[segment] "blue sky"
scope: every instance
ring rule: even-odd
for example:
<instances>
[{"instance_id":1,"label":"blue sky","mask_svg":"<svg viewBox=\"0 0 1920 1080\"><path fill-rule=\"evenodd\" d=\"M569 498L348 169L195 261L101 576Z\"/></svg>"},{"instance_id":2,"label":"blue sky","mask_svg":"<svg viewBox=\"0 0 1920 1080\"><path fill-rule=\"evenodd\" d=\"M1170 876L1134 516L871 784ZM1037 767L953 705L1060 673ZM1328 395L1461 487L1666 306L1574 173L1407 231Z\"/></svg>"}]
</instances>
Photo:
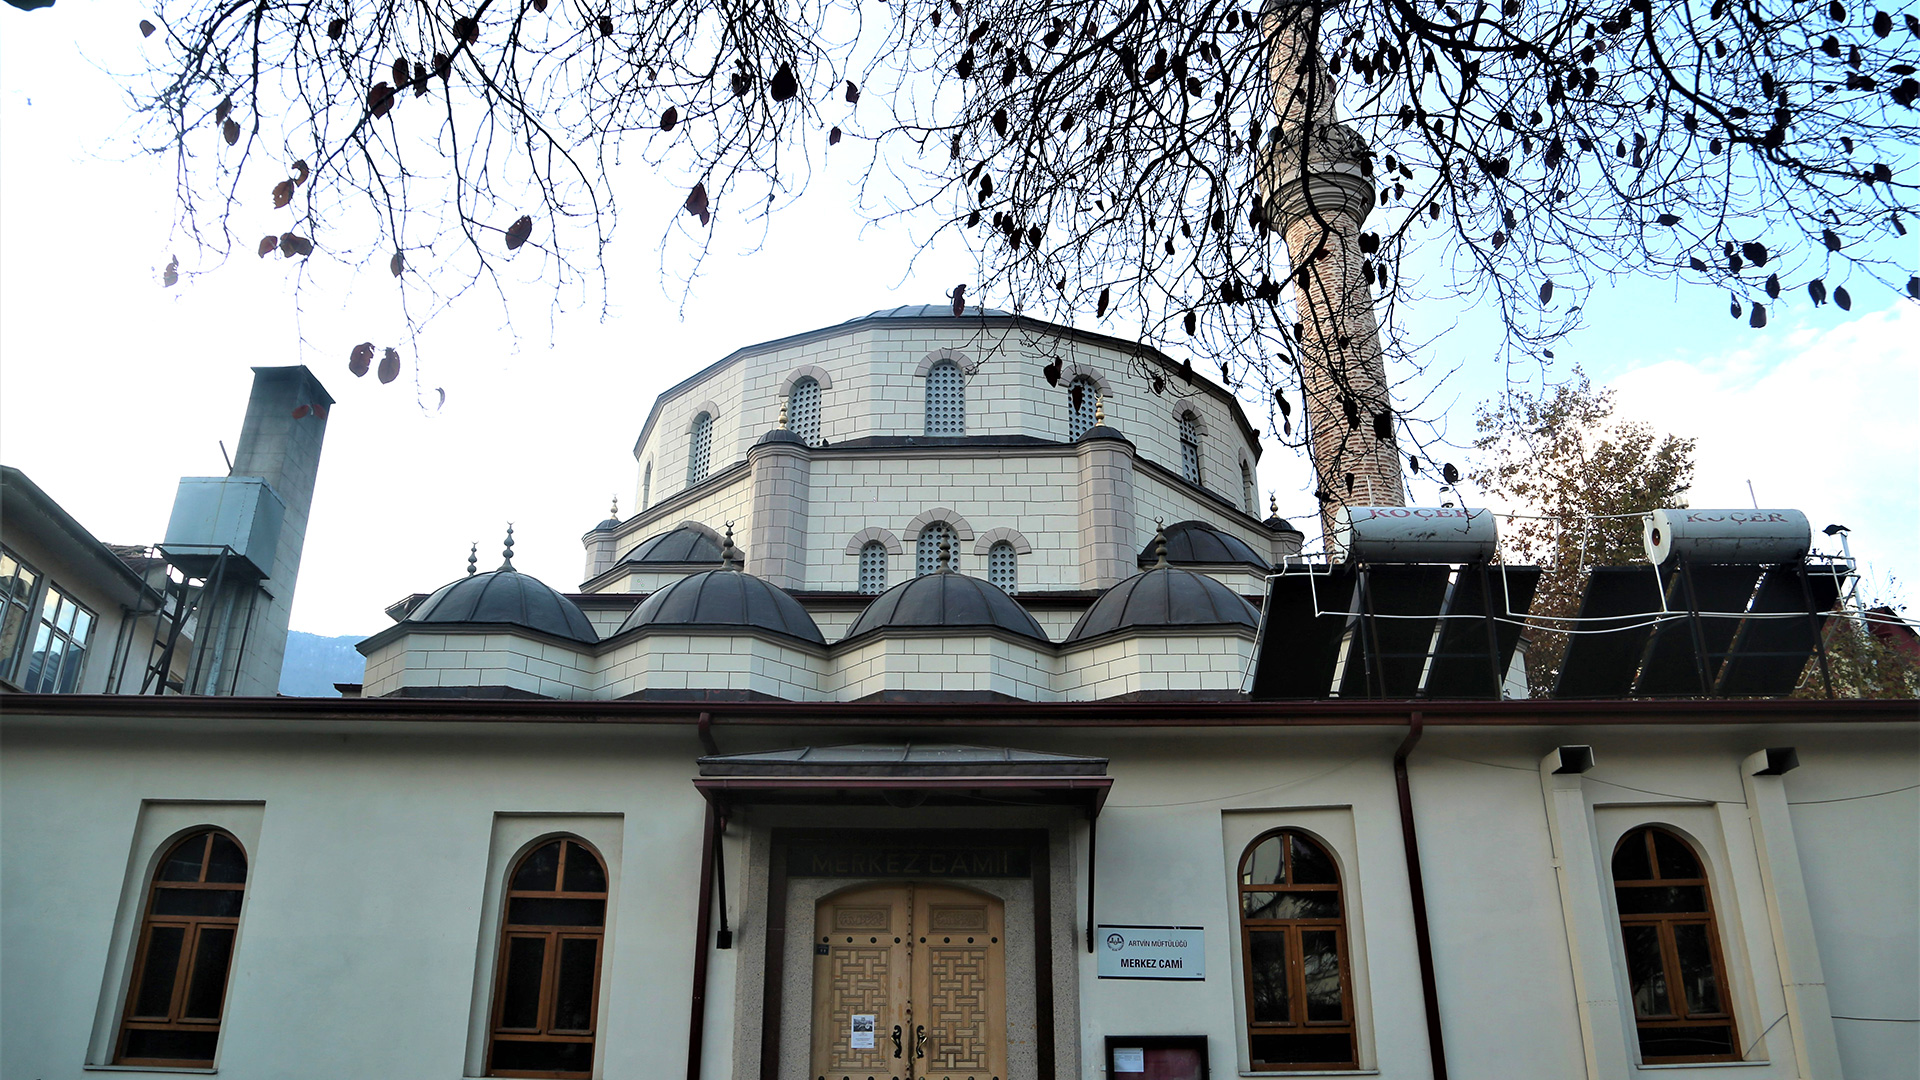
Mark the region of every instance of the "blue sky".
<instances>
[{"instance_id":1,"label":"blue sky","mask_svg":"<svg viewBox=\"0 0 1920 1080\"><path fill-rule=\"evenodd\" d=\"M126 98L91 62L124 71L138 60L140 5L104 0L31 13L0 8L0 459L25 471L105 541L157 541L179 476L224 473L218 439L233 447L253 365L309 364L336 397L293 627L323 634L373 633L386 603L462 573L471 540L493 559L506 520L516 522L516 564L565 589L581 579L580 534L602 517L613 492L627 505L636 482L631 447L654 393L735 348L899 304L933 302L972 273L964 251L920 253L905 228L861 228L843 178L828 170L768 235L731 233L684 301L678 283L662 279L658 241L678 191L633 169L618 178L625 215L610 260L612 315L554 310L539 286L517 289L510 328L498 307L479 302L431 325L418 350L423 394L448 391L444 410L422 409L409 374L389 387L346 373L346 350L361 339L405 344L389 278L312 260L299 306L291 295L297 263L243 254L215 272L163 290L157 280L171 253L194 266L188 243L168 237L171 176L164 160L131 160ZM1893 574L1907 597L1920 570L1920 310L1877 289L1857 289L1855 311L1783 309L1764 333L1728 318L1722 293L1635 279L1586 297L1589 327L1556 348L1559 375L1576 363L1619 393L1621 413L1700 440L1694 506L1747 505L1750 479L1763 505L1799 507L1815 521L1852 526L1854 551L1880 581ZM1486 336L1470 323L1434 346L1440 366L1460 368L1440 394L1454 439L1469 440L1473 405L1503 385ZM1290 450L1270 447L1261 464L1261 487L1279 492L1283 514L1312 518L1306 464ZM235 210L240 234L255 235L268 209L264 190Z\"/></svg>"}]
</instances>

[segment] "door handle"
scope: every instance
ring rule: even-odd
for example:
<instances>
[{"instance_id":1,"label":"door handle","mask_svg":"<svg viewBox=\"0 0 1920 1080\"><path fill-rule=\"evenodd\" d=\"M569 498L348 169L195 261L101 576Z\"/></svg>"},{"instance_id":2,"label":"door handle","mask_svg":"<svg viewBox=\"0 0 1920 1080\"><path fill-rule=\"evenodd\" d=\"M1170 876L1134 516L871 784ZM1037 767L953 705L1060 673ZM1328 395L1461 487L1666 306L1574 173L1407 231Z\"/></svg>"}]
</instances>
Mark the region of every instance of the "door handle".
<instances>
[{"instance_id":1,"label":"door handle","mask_svg":"<svg viewBox=\"0 0 1920 1080\"><path fill-rule=\"evenodd\" d=\"M916 1044L916 1058L924 1058L924 1046L927 1038L925 1025L916 1025L916 1032L915 1036Z\"/></svg>"},{"instance_id":2,"label":"door handle","mask_svg":"<svg viewBox=\"0 0 1920 1080\"><path fill-rule=\"evenodd\" d=\"M893 1056L896 1058L901 1058L903 1053L902 1044L902 1029L901 1025L897 1024L893 1027L891 1035L894 1049Z\"/></svg>"}]
</instances>

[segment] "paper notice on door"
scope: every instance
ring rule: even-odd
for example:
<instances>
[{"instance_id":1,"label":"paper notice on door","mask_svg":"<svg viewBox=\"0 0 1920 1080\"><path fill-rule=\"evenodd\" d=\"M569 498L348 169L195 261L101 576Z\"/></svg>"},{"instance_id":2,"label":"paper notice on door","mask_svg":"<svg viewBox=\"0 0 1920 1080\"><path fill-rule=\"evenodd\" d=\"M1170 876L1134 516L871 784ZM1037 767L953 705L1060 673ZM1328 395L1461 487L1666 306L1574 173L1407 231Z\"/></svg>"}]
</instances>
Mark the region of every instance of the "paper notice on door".
<instances>
[{"instance_id":1,"label":"paper notice on door","mask_svg":"<svg viewBox=\"0 0 1920 1080\"><path fill-rule=\"evenodd\" d=\"M1113 1056L1113 1069L1114 1073L1145 1073L1144 1048L1127 1048L1115 1047L1112 1052Z\"/></svg>"},{"instance_id":2,"label":"paper notice on door","mask_svg":"<svg viewBox=\"0 0 1920 1080\"><path fill-rule=\"evenodd\" d=\"M854 1014L851 1018L850 1049L871 1049L875 1047L875 1031L877 1018L875 1014Z\"/></svg>"}]
</instances>

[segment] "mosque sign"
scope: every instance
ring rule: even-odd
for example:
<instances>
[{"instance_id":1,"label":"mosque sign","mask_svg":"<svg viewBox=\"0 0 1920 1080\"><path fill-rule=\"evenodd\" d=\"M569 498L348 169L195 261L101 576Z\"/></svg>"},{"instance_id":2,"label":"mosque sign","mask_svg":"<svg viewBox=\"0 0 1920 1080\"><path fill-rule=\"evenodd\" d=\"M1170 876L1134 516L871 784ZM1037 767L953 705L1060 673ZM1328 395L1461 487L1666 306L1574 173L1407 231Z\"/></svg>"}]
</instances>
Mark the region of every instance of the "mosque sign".
<instances>
[{"instance_id":1,"label":"mosque sign","mask_svg":"<svg viewBox=\"0 0 1920 1080\"><path fill-rule=\"evenodd\" d=\"M1094 935L1098 960L1097 973L1100 978L1187 980L1204 980L1204 929L1195 926L1098 925Z\"/></svg>"}]
</instances>

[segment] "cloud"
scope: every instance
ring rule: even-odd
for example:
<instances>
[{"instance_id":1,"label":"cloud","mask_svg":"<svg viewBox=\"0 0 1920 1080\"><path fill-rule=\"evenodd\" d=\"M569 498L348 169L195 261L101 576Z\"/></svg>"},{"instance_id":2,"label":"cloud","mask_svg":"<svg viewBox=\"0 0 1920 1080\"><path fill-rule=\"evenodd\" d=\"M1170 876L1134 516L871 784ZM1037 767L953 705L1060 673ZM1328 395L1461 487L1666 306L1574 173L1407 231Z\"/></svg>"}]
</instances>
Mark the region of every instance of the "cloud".
<instances>
[{"instance_id":1,"label":"cloud","mask_svg":"<svg viewBox=\"0 0 1920 1080\"><path fill-rule=\"evenodd\" d=\"M1777 335L1756 335L1752 344L1700 359L1665 359L1636 367L1611 381L1620 418L1648 421L1659 430L1698 439L1692 506L1706 507L1778 507L1804 510L1817 530L1830 522L1850 526L1852 549L1871 583L1883 586L1886 574L1898 578L1897 597L1911 597L1920 578L1920 308L1899 302L1889 310L1871 313L1827 330L1800 329Z\"/></svg>"}]
</instances>

